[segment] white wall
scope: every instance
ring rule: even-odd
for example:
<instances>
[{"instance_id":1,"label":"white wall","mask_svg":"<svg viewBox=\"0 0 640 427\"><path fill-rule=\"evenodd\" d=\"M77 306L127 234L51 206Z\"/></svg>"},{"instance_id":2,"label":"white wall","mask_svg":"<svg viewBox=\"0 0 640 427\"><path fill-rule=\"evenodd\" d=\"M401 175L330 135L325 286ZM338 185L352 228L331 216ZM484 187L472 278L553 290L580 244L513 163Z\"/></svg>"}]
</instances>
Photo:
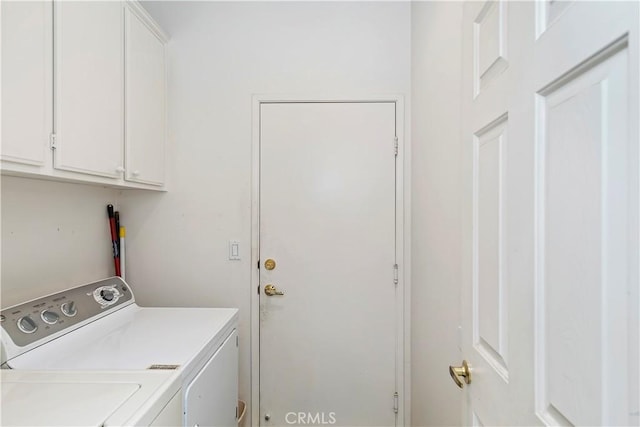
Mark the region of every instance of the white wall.
<instances>
[{"instance_id":1,"label":"white wall","mask_svg":"<svg viewBox=\"0 0 640 427\"><path fill-rule=\"evenodd\" d=\"M448 365L460 362L457 327L460 321L461 206L460 201L460 170L461 30L462 4L457 2L414 2L412 8L412 307L412 426L439 425L459 425L461 421L460 401L462 394L449 378Z\"/></svg>"},{"instance_id":2,"label":"white wall","mask_svg":"<svg viewBox=\"0 0 640 427\"><path fill-rule=\"evenodd\" d=\"M171 136L168 162L170 187L165 195L123 190L119 197L119 205L128 234L128 278L135 288L138 301L146 305L231 306L240 307L240 395L243 400L250 401L250 292L254 291L250 286L251 188L251 101L254 93L345 96L361 94L399 93L409 95L410 85L410 3L322 2L151 2L144 5L172 36L169 46L169 108ZM231 238L241 242L241 261L228 261L228 242Z\"/></svg>"},{"instance_id":3,"label":"white wall","mask_svg":"<svg viewBox=\"0 0 640 427\"><path fill-rule=\"evenodd\" d=\"M1 306L7 307L45 294L63 290L73 286L114 275L113 261L110 240L110 232L107 218L106 205L115 202L117 191L100 187L4 176L1 180L0 192L1 196Z\"/></svg>"}]
</instances>

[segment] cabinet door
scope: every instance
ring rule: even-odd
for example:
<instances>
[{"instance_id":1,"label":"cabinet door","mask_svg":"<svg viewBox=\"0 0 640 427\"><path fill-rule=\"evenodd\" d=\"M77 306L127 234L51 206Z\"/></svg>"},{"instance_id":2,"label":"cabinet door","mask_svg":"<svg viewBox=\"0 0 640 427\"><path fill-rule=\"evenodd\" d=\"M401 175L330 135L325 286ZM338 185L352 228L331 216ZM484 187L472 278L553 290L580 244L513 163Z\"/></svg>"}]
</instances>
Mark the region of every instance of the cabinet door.
<instances>
[{"instance_id":1,"label":"cabinet door","mask_svg":"<svg viewBox=\"0 0 640 427\"><path fill-rule=\"evenodd\" d=\"M4 161L39 166L44 166L49 155L48 151L49 137L52 131L52 75L52 1L25 2L3 1L0 3L1 25L1 112L1 151L0 158Z\"/></svg>"},{"instance_id":2,"label":"cabinet door","mask_svg":"<svg viewBox=\"0 0 640 427\"><path fill-rule=\"evenodd\" d=\"M196 426L233 427L237 426L238 371L238 359L237 332L234 330L204 367L186 388L184 409L185 413L185 426Z\"/></svg>"},{"instance_id":3,"label":"cabinet door","mask_svg":"<svg viewBox=\"0 0 640 427\"><path fill-rule=\"evenodd\" d=\"M123 170L124 122L123 100L124 96L124 49L123 4L116 1L60 1L56 3L54 20L56 39L56 88L56 127L57 141L54 168L107 177L120 178Z\"/></svg>"},{"instance_id":4,"label":"cabinet door","mask_svg":"<svg viewBox=\"0 0 640 427\"><path fill-rule=\"evenodd\" d=\"M126 180L157 185L162 185L164 181L165 151L165 110L166 106L165 45L163 38L140 17L128 8L125 10L126 70L126 157Z\"/></svg>"}]
</instances>

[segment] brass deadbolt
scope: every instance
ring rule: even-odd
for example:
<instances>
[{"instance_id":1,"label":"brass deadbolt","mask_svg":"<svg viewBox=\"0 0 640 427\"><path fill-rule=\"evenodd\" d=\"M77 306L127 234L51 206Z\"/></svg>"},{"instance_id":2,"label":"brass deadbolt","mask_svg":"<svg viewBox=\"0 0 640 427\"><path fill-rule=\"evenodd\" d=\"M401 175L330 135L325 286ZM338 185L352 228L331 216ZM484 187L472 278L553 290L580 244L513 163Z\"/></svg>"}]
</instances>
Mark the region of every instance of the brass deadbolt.
<instances>
[{"instance_id":1,"label":"brass deadbolt","mask_svg":"<svg viewBox=\"0 0 640 427\"><path fill-rule=\"evenodd\" d=\"M271 259L267 259L264 264L266 270L274 270L276 266L276 264L275 260Z\"/></svg>"}]
</instances>

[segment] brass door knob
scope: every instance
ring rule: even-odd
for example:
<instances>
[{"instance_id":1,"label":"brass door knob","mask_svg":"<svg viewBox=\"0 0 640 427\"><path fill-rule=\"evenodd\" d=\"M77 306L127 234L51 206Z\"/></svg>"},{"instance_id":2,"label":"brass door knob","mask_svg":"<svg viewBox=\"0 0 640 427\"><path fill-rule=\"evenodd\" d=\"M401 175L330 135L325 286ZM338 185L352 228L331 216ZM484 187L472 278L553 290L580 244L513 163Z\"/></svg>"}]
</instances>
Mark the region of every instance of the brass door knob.
<instances>
[{"instance_id":1,"label":"brass door knob","mask_svg":"<svg viewBox=\"0 0 640 427\"><path fill-rule=\"evenodd\" d=\"M467 361L463 359L462 366L449 366L449 372L451 377L459 388L464 388L464 383L469 384L471 383L471 369Z\"/></svg>"},{"instance_id":2,"label":"brass door knob","mask_svg":"<svg viewBox=\"0 0 640 427\"><path fill-rule=\"evenodd\" d=\"M276 264L275 260L271 259L267 259L264 264L266 270L274 270L276 266Z\"/></svg>"},{"instance_id":3,"label":"brass door knob","mask_svg":"<svg viewBox=\"0 0 640 427\"><path fill-rule=\"evenodd\" d=\"M270 284L267 284L264 289L264 293L268 296L279 296L284 295L284 292L280 291L278 291L276 287L274 285Z\"/></svg>"}]
</instances>

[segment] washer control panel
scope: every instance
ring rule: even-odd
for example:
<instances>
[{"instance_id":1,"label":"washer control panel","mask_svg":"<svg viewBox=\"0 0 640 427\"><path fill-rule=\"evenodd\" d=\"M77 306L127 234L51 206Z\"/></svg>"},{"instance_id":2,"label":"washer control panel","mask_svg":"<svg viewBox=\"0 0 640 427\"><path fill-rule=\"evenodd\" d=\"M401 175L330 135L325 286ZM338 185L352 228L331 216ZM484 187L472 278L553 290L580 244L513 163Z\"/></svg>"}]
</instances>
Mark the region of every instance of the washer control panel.
<instances>
[{"instance_id":1,"label":"washer control panel","mask_svg":"<svg viewBox=\"0 0 640 427\"><path fill-rule=\"evenodd\" d=\"M0 313L0 323L5 332L17 346L23 347L64 330L93 317L103 315L107 312L118 309L133 302L134 298L127 284L120 277L114 277L74 288L4 309Z\"/></svg>"}]
</instances>

